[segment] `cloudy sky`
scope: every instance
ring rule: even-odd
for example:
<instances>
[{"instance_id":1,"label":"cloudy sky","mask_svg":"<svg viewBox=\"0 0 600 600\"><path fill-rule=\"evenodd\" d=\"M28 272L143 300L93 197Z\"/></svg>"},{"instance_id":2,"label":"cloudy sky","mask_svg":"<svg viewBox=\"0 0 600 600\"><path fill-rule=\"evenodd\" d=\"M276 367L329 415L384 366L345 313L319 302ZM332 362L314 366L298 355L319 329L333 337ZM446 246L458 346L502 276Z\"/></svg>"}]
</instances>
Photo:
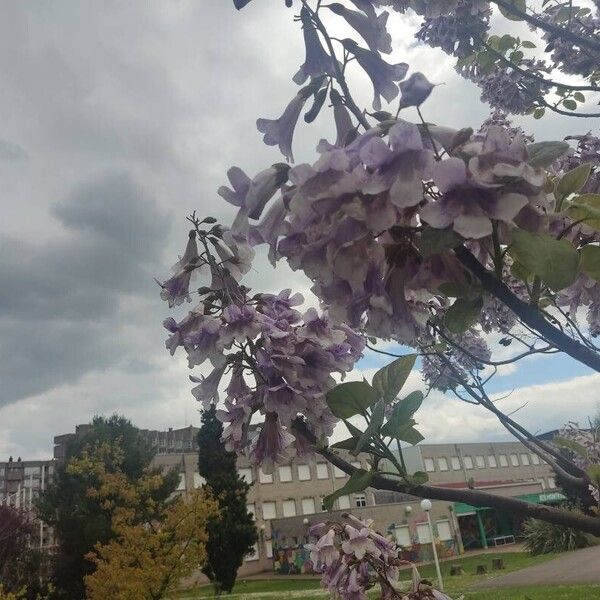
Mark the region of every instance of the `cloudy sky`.
<instances>
[{"instance_id":1,"label":"cloudy sky","mask_svg":"<svg viewBox=\"0 0 600 600\"><path fill-rule=\"evenodd\" d=\"M290 79L303 59L302 36L282 1L256 0L240 14L225 0L163 0L130 2L24 1L1 0L0 41L0 112L0 284L0 461L11 455L33 458L51 456L53 435L67 432L96 414L124 413L142 428L178 427L199 422L183 355L172 358L165 352L162 321L169 313L152 278L165 276L186 241L186 215L195 209L227 222L233 212L215 193L233 163L252 173L280 159L276 149L263 146L254 125L257 117L276 117L296 90ZM518 415L533 430L547 429L594 412L599 377L560 359L549 364L536 360L497 379L495 393L514 390L503 406L512 409L525 405ZM426 73L433 82L443 82L423 108L428 119L451 126L479 125L489 110L478 101L477 88L455 76L450 59L440 52L414 45L412 35L417 22L393 20L394 58ZM498 438L504 434L491 417L440 395L431 397L418 418L429 441ZM263 259L257 260L249 282L256 289L275 291L290 286L306 291L307 281L281 267L274 271ZM300 160L312 161L317 140L332 135L329 120L322 118L297 132L294 155ZM549 119L523 122L541 140L589 130L592 124ZM377 356L366 356L359 368L368 374L382 363ZM371 94L363 79L354 80L358 99L367 102ZM409 385L419 387L419 374L414 372Z\"/></svg>"}]
</instances>

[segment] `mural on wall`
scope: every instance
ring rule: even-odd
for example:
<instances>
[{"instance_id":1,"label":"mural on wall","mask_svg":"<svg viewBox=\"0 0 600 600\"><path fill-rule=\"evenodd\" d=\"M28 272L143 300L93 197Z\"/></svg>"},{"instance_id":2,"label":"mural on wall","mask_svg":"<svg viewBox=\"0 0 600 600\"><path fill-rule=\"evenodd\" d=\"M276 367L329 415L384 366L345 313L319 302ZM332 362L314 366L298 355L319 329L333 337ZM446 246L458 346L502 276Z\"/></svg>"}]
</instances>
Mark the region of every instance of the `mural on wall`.
<instances>
[{"instance_id":1,"label":"mural on wall","mask_svg":"<svg viewBox=\"0 0 600 600\"><path fill-rule=\"evenodd\" d=\"M310 574L314 573L314 566L310 558L310 551L306 549L303 545L292 547L281 547L274 544L273 553L274 572L279 575L287 575Z\"/></svg>"}]
</instances>

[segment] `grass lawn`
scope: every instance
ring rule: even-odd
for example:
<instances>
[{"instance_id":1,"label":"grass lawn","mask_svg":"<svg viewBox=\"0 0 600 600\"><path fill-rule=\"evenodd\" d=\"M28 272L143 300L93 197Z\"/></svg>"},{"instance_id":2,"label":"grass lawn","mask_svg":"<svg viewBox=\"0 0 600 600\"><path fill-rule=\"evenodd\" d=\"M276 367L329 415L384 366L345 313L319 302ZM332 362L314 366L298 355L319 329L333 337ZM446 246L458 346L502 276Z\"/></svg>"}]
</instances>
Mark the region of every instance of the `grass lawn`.
<instances>
[{"instance_id":1,"label":"grass lawn","mask_svg":"<svg viewBox=\"0 0 600 600\"><path fill-rule=\"evenodd\" d=\"M558 586L503 588L487 590L468 590L471 585L497 576L541 563L556 557L556 555L549 555L533 557L525 553L517 552L506 552L469 556L444 562L441 565L446 592L453 598L457 598L463 593L465 600L576 600L600 598L600 586ZM233 591L238 600L286 599L301 600L313 600L326 597L325 591L320 588L320 579L308 578L289 578L281 576L268 580L239 580ZM182 599L204 598L212 596L212 587L202 586L191 590L182 591L176 598ZM419 566L420 575L435 583L436 575L434 565ZM503 558L506 569L500 571L491 571L492 558ZM461 565L466 574L450 577L450 571L451 565ZM476 567L481 564L487 565L489 573L485 575L475 575ZM408 583L410 579L410 571L406 571L400 578Z\"/></svg>"}]
</instances>

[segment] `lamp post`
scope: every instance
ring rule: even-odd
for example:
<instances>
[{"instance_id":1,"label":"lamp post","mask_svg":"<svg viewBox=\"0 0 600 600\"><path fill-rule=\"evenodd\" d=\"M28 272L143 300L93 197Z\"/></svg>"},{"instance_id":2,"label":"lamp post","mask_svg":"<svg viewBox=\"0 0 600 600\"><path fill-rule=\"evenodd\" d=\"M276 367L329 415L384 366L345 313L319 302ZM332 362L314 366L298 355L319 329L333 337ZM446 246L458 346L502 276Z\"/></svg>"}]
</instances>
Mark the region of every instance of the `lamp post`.
<instances>
[{"instance_id":1,"label":"lamp post","mask_svg":"<svg viewBox=\"0 0 600 600\"><path fill-rule=\"evenodd\" d=\"M428 499L423 499L420 504L422 509L426 513L433 553L436 570L438 581L439 590L443 592L443 583L435 542L433 533L433 529L430 516L430 511L432 507L432 502Z\"/></svg>"}]
</instances>

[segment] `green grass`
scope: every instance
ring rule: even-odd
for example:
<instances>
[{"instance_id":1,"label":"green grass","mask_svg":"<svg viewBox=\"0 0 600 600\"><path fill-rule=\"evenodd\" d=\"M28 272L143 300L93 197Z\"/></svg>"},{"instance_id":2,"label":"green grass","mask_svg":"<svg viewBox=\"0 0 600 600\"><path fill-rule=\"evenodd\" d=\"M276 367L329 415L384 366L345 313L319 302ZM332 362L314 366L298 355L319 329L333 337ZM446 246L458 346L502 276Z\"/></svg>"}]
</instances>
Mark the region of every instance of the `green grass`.
<instances>
[{"instance_id":1,"label":"green grass","mask_svg":"<svg viewBox=\"0 0 600 600\"><path fill-rule=\"evenodd\" d=\"M600 599L600 586L556 586L503 588L486 590L468 590L473 584L541 563L556 557L557 555L532 556L521 552L503 552L464 557L446 561L441 564L445 590L451 597L457 598L463 593L466 600L584 600ZM265 580L239 580L233 591L238 600L286 599L295 600L325 600L327 594L320 587L320 579L280 576ZM177 596L180 600L212 597L212 586L201 586L191 590L183 591ZM435 584L436 576L434 564L419 567L420 575ZM503 558L506 569L492 572L491 567L493 558ZM450 576L451 565L461 565L466 574L458 576ZM488 575L475 575L476 567L481 564L488 565ZM410 571L405 571L401 576L401 580L408 582L410 578ZM374 598L377 594L368 594ZM226 594L222 600L228 600Z\"/></svg>"}]
</instances>

